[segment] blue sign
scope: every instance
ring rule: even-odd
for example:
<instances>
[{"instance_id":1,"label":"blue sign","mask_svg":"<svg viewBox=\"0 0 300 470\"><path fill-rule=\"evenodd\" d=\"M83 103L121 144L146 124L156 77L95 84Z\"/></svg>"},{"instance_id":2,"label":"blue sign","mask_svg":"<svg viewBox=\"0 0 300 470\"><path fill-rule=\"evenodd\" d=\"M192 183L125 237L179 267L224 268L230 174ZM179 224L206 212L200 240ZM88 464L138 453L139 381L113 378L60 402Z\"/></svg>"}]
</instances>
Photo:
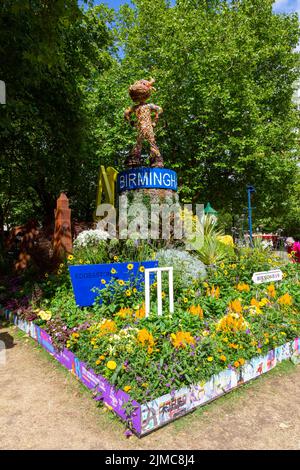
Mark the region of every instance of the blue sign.
<instances>
[{"instance_id":1,"label":"blue sign","mask_svg":"<svg viewBox=\"0 0 300 470\"><path fill-rule=\"evenodd\" d=\"M86 306L91 306L94 302L96 297L99 296L99 292L92 292L92 288L102 289L105 287L105 283L107 283L113 278L127 281L133 278L137 280L136 284L141 284L144 280L144 273L142 267L148 268L157 267L158 265L158 261L147 261L143 262L129 262L123 263L75 265L69 266L69 270L73 288L76 304L81 307ZM101 279L106 282L102 284Z\"/></svg>"},{"instance_id":2,"label":"blue sign","mask_svg":"<svg viewBox=\"0 0 300 470\"><path fill-rule=\"evenodd\" d=\"M119 193L124 191L145 188L154 188L167 189L177 191L177 175L175 171L163 168L158 168L140 167L138 168L134 168L120 172L117 178L117 188Z\"/></svg>"}]
</instances>

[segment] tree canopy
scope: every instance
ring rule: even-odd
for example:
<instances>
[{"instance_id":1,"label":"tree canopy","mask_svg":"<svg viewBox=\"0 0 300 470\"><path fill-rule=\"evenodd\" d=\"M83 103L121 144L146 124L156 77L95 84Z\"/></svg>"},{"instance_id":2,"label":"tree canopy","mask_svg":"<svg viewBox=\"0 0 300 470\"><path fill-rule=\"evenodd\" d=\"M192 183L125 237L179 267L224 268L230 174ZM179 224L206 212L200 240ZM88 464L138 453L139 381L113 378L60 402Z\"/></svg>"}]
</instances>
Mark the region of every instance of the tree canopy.
<instances>
[{"instance_id":1,"label":"tree canopy","mask_svg":"<svg viewBox=\"0 0 300 470\"><path fill-rule=\"evenodd\" d=\"M135 138L135 132L124 122L123 111L130 103L128 87L133 81L152 76L156 78L158 89L152 100L165 109L157 130L157 139L167 167L175 169L179 177L179 193L182 201L205 203L209 200L214 208L227 216L229 223L234 223L246 204L246 184L252 184L256 187L254 221L270 231L279 226L300 234L299 208L299 173L296 166L299 149L297 134L299 114L292 100L295 80L299 77L299 54L295 51L299 38L299 22L297 14L281 15L272 13L273 0L178 0L174 6L168 0L135 0L132 5L124 5L115 14L103 6L80 10L75 1L31 1L4 1L0 8L0 44L2 57L0 77L7 82L7 106L0 108L1 180L1 205L5 220L18 221L34 214L52 216L54 200L60 190L65 190L71 198L74 215L91 219L99 164L111 165L120 170Z\"/></svg>"}]
</instances>

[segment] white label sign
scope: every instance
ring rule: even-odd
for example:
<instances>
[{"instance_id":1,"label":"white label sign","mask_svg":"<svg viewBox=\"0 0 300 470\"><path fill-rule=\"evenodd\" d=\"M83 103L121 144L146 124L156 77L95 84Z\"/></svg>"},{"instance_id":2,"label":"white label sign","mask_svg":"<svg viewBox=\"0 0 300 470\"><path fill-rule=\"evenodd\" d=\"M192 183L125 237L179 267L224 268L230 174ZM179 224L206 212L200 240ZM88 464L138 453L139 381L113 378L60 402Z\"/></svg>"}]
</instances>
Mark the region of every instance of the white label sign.
<instances>
[{"instance_id":1,"label":"white label sign","mask_svg":"<svg viewBox=\"0 0 300 470\"><path fill-rule=\"evenodd\" d=\"M1 80L0 81L0 104L6 104L6 93L5 82Z\"/></svg>"},{"instance_id":2,"label":"white label sign","mask_svg":"<svg viewBox=\"0 0 300 470\"><path fill-rule=\"evenodd\" d=\"M282 280L283 276L283 272L279 269L275 269L277 270L273 270L262 272L258 272L253 274L252 279L255 284L259 284L267 282L278 281Z\"/></svg>"}]
</instances>

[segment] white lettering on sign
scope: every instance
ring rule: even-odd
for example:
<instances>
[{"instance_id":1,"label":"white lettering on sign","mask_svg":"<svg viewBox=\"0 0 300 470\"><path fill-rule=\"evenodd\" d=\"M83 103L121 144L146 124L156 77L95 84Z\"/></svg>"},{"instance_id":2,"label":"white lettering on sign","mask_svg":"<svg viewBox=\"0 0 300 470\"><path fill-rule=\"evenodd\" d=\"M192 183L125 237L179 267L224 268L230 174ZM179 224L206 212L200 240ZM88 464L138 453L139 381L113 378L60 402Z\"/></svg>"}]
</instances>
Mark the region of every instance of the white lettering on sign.
<instances>
[{"instance_id":1,"label":"white lettering on sign","mask_svg":"<svg viewBox=\"0 0 300 470\"><path fill-rule=\"evenodd\" d=\"M262 272L258 272L253 274L252 279L255 284L260 284L266 282L280 281L283 277L283 272L279 269L275 269L277 270L273 270Z\"/></svg>"}]
</instances>

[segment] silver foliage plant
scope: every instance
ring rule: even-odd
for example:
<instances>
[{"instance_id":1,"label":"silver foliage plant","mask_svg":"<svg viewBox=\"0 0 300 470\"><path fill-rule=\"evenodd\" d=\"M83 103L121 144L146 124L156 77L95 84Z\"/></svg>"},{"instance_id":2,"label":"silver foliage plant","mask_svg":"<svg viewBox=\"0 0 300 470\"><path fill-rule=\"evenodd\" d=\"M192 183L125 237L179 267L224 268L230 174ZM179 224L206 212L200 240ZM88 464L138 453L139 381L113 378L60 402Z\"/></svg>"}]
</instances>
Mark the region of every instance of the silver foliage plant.
<instances>
[{"instance_id":1,"label":"silver foliage plant","mask_svg":"<svg viewBox=\"0 0 300 470\"><path fill-rule=\"evenodd\" d=\"M166 250L159 250L156 255L160 267L167 266L173 266L174 270L174 275L178 275L182 283L186 284L196 279L206 278L206 272L205 265L197 258L193 256L189 253L185 251L170 248Z\"/></svg>"}]
</instances>

